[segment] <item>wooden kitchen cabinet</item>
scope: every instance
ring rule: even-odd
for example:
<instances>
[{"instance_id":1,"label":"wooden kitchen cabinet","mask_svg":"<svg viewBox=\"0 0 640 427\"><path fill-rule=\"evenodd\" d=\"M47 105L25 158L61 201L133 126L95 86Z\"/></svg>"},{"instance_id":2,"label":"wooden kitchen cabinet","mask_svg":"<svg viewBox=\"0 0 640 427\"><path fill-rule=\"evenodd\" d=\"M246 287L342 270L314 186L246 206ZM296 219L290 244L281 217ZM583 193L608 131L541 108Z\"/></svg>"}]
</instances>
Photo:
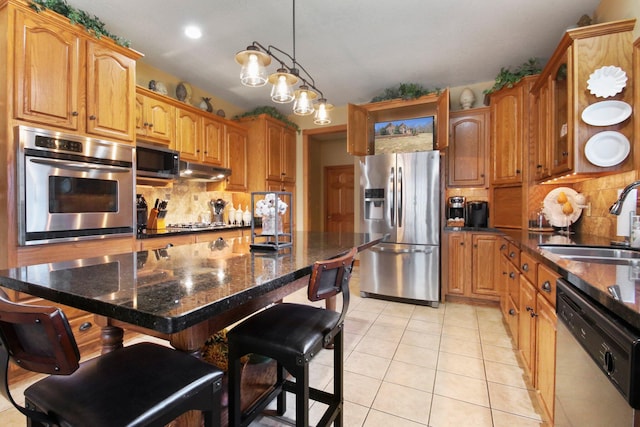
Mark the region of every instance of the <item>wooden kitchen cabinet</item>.
<instances>
[{"instance_id":1,"label":"wooden kitchen cabinet","mask_svg":"<svg viewBox=\"0 0 640 427\"><path fill-rule=\"evenodd\" d=\"M550 83L548 77L543 84L534 95L533 103L534 125L533 129L534 135L532 139L533 151L532 167L533 180L540 181L551 177L550 154L550 146L546 143L550 138L549 134L550 130L550 119L551 115L549 109L550 108L549 101Z\"/></svg>"},{"instance_id":2,"label":"wooden kitchen cabinet","mask_svg":"<svg viewBox=\"0 0 640 427\"><path fill-rule=\"evenodd\" d=\"M248 184L251 191L263 191L267 190L270 182L285 183L296 183L296 130L288 126L284 123L265 114L257 116L244 118L238 122L248 131L248 142L254 155L248 158Z\"/></svg>"},{"instance_id":3,"label":"wooden kitchen cabinet","mask_svg":"<svg viewBox=\"0 0 640 427\"><path fill-rule=\"evenodd\" d=\"M434 128L435 126L434 149L445 150L449 144L449 90L445 89L440 92L409 100L395 99L359 105L348 104L347 135L347 153L358 156L375 154L374 137L374 125L379 122L401 120L431 116L435 117Z\"/></svg>"},{"instance_id":4,"label":"wooden kitchen cabinet","mask_svg":"<svg viewBox=\"0 0 640 427\"><path fill-rule=\"evenodd\" d=\"M613 66L621 68L628 76L632 76L632 34L635 23L634 19L598 24L568 30L563 36L552 56L532 87L531 93L536 98L538 127L537 138L532 142L540 146L540 155L546 155L549 173L534 174L537 181L562 177L564 181L583 180L585 176L592 175L596 176L632 170L634 160L633 151L622 161L612 166L599 166L590 162L585 155L585 146L592 136L603 131L618 131L633 141L633 120L629 119L609 126L592 126L582 120L581 115L585 108L603 99L591 93L587 85L592 73L605 66ZM624 89L619 93L606 99L622 101L632 105L633 101L633 79L629 78ZM546 132L540 130L540 126L547 126ZM536 164L543 164L540 159Z\"/></svg>"},{"instance_id":5,"label":"wooden kitchen cabinet","mask_svg":"<svg viewBox=\"0 0 640 427\"><path fill-rule=\"evenodd\" d=\"M168 146L172 143L175 126L175 107L166 102L155 95L151 91L138 87L136 97L136 133L139 140L158 143Z\"/></svg>"},{"instance_id":6,"label":"wooden kitchen cabinet","mask_svg":"<svg viewBox=\"0 0 640 427\"><path fill-rule=\"evenodd\" d=\"M491 185L514 184L523 184L523 164L524 148L528 147L529 135L529 89L536 76L527 76L511 88L505 88L491 94L490 99L490 121L491 125L490 162L491 177L490 181Z\"/></svg>"},{"instance_id":7,"label":"wooden kitchen cabinet","mask_svg":"<svg viewBox=\"0 0 640 427\"><path fill-rule=\"evenodd\" d=\"M520 281L519 322L518 340L519 350L525 365L526 370L529 377L534 383L534 374L536 351L536 325L537 307L536 303L537 297L537 292L535 287L524 275L520 275Z\"/></svg>"},{"instance_id":8,"label":"wooden kitchen cabinet","mask_svg":"<svg viewBox=\"0 0 640 427\"><path fill-rule=\"evenodd\" d=\"M181 108L176 108L175 141L175 149L180 152L180 159L185 160L198 161L200 158L201 147L200 149L201 137L201 116L193 111Z\"/></svg>"},{"instance_id":9,"label":"wooden kitchen cabinet","mask_svg":"<svg viewBox=\"0 0 640 427\"><path fill-rule=\"evenodd\" d=\"M225 124L223 120L213 117L203 116L201 120L201 134L202 139L200 144L201 150L199 160L206 164L209 164L219 166L224 166L225 158Z\"/></svg>"},{"instance_id":10,"label":"wooden kitchen cabinet","mask_svg":"<svg viewBox=\"0 0 640 427\"><path fill-rule=\"evenodd\" d=\"M248 147L248 135L246 129L234 123L227 123L225 130L225 148L226 166L232 171L230 176L227 178L226 191L239 191L246 192L248 189L248 171L247 167Z\"/></svg>"},{"instance_id":11,"label":"wooden kitchen cabinet","mask_svg":"<svg viewBox=\"0 0 640 427\"><path fill-rule=\"evenodd\" d=\"M490 115L488 106L471 110L464 110L450 113L450 142L448 156L448 187L487 187L486 170L487 157L489 138L489 119Z\"/></svg>"},{"instance_id":12,"label":"wooden kitchen cabinet","mask_svg":"<svg viewBox=\"0 0 640 427\"><path fill-rule=\"evenodd\" d=\"M495 256L500 239L497 235L486 233L458 232L450 232L447 237L448 249L447 284L447 295L461 296L470 298L495 301L499 301L498 273L499 269L498 260Z\"/></svg>"},{"instance_id":13,"label":"wooden kitchen cabinet","mask_svg":"<svg viewBox=\"0 0 640 427\"><path fill-rule=\"evenodd\" d=\"M549 420L553 420L554 416L555 388L555 373L557 322L557 317L554 306L549 303L547 299L543 297L541 293L537 293L537 300L536 334L535 387L539 394L543 409Z\"/></svg>"},{"instance_id":14,"label":"wooden kitchen cabinet","mask_svg":"<svg viewBox=\"0 0 640 427\"><path fill-rule=\"evenodd\" d=\"M140 56L137 52L118 46L110 40L97 40L79 26L72 25L64 18L47 10L37 14L30 10L24 10L12 3L10 8L15 7L15 41L14 115L16 119L84 133L90 135L133 142L135 133L135 62Z\"/></svg>"}]
</instances>

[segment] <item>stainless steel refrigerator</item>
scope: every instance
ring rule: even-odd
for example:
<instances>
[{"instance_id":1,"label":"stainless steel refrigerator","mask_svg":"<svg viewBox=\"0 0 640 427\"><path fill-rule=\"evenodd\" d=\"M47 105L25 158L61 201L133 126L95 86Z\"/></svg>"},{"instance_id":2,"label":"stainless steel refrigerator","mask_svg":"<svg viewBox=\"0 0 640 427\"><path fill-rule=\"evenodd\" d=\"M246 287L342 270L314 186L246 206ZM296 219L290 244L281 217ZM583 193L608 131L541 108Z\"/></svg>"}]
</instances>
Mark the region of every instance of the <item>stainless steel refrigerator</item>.
<instances>
[{"instance_id":1,"label":"stainless steel refrigerator","mask_svg":"<svg viewBox=\"0 0 640 427\"><path fill-rule=\"evenodd\" d=\"M389 234L383 242L360 254L360 288L362 296L381 296L418 301L437 307L440 295L440 158L438 150L425 152L387 154L362 157L360 161L361 208L360 220L361 232Z\"/></svg>"}]
</instances>

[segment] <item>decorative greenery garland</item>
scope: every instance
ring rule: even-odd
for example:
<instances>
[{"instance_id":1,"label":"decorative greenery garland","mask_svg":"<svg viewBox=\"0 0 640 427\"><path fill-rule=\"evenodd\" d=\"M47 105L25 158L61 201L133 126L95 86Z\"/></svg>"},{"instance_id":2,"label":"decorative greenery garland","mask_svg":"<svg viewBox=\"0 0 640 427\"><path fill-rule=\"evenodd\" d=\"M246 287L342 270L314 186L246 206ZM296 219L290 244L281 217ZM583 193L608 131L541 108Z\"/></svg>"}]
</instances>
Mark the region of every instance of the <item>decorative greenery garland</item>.
<instances>
[{"instance_id":1,"label":"decorative greenery garland","mask_svg":"<svg viewBox=\"0 0 640 427\"><path fill-rule=\"evenodd\" d=\"M266 114L274 118L283 122L289 126L299 131L299 126L295 123L291 121L283 114L278 111L275 107L271 106L259 106L250 111L240 114L235 116L234 119L237 119L245 117L249 117L258 116L262 114Z\"/></svg>"},{"instance_id":2,"label":"decorative greenery garland","mask_svg":"<svg viewBox=\"0 0 640 427\"><path fill-rule=\"evenodd\" d=\"M91 15L84 11L76 9L68 4L65 0L30 0L30 7L38 13L47 8L52 11L68 18L72 24L79 24L85 27L88 32L93 34L99 40L102 36L106 36L112 39L119 45L126 47L130 47L130 41L115 35L111 33L105 28L105 24L97 17Z\"/></svg>"},{"instance_id":3,"label":"decorative greenery garland","mask_svg":"<svg viewBox=\"0 0 640 427\"><path fill-rule=\"evenodd\" d=\"M502 67L495 79L495 83L493 87L482 92L485 94L489 94L506 87L510 88L521 80L523 77L540 73L542 69L538 58L531 58L512 71L508 68Z\"/></svg>"},{"instance_id":4,"label":"decorative greenery garland","mask_svg":"<svg viewBox=\"0 0 640 427\"><path fill-rule=\"evenodd\" d=\"M378 102L388 100L396 99L400 98L404 100L410 100L434 93L439 94L442 90L438 88L434 89L425 88L421 85L416 83L401 83L396 87L388 88L384 90L384 93L373 98L370 102Z\"/></svg>"}]
</instances>

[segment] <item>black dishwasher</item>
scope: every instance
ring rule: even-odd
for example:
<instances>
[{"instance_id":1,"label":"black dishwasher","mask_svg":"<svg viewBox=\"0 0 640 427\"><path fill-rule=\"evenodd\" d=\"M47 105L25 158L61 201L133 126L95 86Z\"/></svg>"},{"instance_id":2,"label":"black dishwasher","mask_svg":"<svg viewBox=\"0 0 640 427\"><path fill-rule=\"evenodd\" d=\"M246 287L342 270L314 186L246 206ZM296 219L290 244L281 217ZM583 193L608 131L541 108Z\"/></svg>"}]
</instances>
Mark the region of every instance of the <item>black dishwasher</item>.
<instances>
[{"instance_id":1,"label":"black dishwasher","mask_svg":"<svg viewBox=\"0 0 640 427\"><path fill-rule=\"evenodd\" d=\"M558 317L557 333L555 421L555 426L633 426L634 408L640 408L640 357L639 352L640 334L630 329L607 310L591 300L562 278L557 283L557 300L556 309Z\"/></svg>"}]
</instances>

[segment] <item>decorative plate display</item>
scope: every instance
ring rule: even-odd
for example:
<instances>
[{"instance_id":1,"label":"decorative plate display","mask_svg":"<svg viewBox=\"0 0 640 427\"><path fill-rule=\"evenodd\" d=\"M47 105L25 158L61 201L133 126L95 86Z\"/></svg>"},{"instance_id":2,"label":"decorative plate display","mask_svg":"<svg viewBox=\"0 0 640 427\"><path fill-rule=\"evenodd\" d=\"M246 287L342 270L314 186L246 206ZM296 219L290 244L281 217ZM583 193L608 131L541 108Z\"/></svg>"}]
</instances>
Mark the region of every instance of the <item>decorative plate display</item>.
<instances>
[{"instance_id":1,"label":"decorative plate display","mask_svg":"<svg viewBox=\"0 0 640 427\"><path fill-rule=\"evenodd\" d=\"M592 136L587 142L584 149L586 158L594 165L602 167L608 167L617 165L626 159L630 151L630 144L628 138L619 132L613 131L603 131Z\"/></svg>"},{"instance_id":2,"label":"decorative plate display","mask_svg":"<svg viewBox=\"0 0 640 427\"><path fill-rule=\"evenodd\" d=\"M601 101L590 105L584 109L581 116L583 121L588 124L594 126L608 126L620 123L629 118L632 112L632 107L626 102L614 100L609 100L607 101Z\"/></svg>"},{"instance_id":3,"label":"decorative plate display","mask_svg":"<svg viewBox=\"0 0 640 427\"><path fill-rule=\"evenodd\" d=\"M604 66L594 71L590 76L587 82L587 87L593 95L604 98L616 95L617 93L621 92L626 85L627 77L625 71L618 67L614 66Z\"/></svg>"},{"instance_id":4,"label":"decorative plate display","mask_svg":"<svg viewBox=\"0 0 640 427\"><path fill-rule=\"evenodd\" d=\"M543 213L551 225L555 227L565 227L569 226L578 220L582 213L582 209L576 200L579 194L573 189L566 187L558 187L549 192L543 201ZM571 210L568 215L563 212ZM570 204L570 209L567 208Z\"/></svg>"}]
</instances>

